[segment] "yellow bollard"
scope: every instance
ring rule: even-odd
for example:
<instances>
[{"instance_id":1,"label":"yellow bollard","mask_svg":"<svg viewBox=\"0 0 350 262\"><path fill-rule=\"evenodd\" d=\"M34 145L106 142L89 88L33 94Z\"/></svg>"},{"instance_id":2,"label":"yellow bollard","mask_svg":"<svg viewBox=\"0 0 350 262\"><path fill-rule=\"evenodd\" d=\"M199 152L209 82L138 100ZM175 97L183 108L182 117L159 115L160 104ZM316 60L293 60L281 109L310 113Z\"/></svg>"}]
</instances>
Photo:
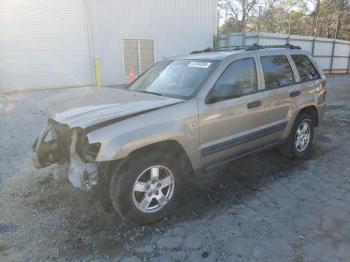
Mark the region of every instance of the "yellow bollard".
<instances>
[{"instance_id":1,"label":"yellow bollard","mask_svg":"<svg viewBox=\"0 0 350 262\"><path fill-rule=\"evenodd\" d=\"M100 57L96 56L95 59L95 74L96 84L97 86L101 86L101 77L100 62Z\"/></svg>"}]
</instances>

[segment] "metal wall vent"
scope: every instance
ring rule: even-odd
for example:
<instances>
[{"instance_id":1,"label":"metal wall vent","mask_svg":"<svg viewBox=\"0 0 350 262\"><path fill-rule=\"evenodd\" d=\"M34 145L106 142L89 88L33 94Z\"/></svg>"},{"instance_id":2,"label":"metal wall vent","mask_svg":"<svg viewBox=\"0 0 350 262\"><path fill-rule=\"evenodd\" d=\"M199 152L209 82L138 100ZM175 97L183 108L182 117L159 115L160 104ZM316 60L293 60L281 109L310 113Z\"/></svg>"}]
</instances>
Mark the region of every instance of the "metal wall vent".
<instances>
[{"instance_id":1,"label":"metal wall vent","mask_svg":"<svg viewBox=\"0 0 350 262\"><path fill-rule=\"evenodd\" d=\"M128 78L133 69L135 75L137 76L141 74L154 64L154 44L153 40L147 39L123 39L123 45L124 65L125 77Z\"/></svg>"}]
</instances>

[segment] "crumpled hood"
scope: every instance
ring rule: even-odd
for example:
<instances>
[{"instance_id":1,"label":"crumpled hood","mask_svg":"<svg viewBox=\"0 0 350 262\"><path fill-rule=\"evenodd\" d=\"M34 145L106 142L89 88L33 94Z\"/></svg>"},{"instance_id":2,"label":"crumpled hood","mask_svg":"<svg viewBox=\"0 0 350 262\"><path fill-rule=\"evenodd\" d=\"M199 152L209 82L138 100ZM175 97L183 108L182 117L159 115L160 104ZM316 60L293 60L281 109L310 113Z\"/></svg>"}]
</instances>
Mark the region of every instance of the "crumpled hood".
<instances>
[{"instance_id":1,"label":"crumpled hood","mask_svg":"<svg viewBox=\"0 0 350 262\"><path fill-rule=\"evenodd\" d=\"M90 87L86 88L79 88L71 89L62 95L58 95L47 100L42 107L42 112L48 117L60 123L68 125L70 128L79 127L84 129L102 123L113 120L118 121L118 119L156 109L181 102L184 100L136 92L127 90L99 87Z\"/></svg>"}]
</instances>

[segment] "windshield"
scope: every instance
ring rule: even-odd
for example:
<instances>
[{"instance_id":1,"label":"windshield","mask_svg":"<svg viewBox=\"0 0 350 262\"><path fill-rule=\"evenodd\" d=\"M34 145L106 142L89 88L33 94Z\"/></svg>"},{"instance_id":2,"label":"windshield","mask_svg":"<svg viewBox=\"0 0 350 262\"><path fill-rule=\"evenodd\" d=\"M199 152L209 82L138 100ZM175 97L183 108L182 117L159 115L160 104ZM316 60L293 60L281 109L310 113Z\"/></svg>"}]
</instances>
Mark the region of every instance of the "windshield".
<instances>
[{"instance_id":1,"label":"windshield","mask_svg":"<svg viewBox=\"0 0 350 262\"><path fill-rule=\"evenodd\" d=\"M156 64L151 68L132 84L127 89L140 92L151 93L164 96L183 98L190 98L200 86L215 66L215 61L203 60L175 60L173 61L163 61Z\"/></svg>"}]
</instances>

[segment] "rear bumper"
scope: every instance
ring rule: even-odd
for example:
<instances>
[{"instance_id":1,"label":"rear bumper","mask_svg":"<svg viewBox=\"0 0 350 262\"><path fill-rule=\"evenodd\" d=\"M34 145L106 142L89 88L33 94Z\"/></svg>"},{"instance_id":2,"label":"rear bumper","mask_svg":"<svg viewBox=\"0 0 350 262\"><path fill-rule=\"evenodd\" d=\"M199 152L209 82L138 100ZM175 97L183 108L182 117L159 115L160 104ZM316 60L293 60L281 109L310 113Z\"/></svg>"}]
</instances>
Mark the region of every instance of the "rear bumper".
<instances>
[{"instance_id":1,"label":"rear bumper","mask_svg":"<svg viewBox=\"0 0 350 262\"><path fill-rule=\"evenodd\" d=\"M318 125L322 123L325 111L326 111L327 105L326 103L322 103L322 104L315 106L317 107L318 119Z\"/></svg>"}]
</instances>

